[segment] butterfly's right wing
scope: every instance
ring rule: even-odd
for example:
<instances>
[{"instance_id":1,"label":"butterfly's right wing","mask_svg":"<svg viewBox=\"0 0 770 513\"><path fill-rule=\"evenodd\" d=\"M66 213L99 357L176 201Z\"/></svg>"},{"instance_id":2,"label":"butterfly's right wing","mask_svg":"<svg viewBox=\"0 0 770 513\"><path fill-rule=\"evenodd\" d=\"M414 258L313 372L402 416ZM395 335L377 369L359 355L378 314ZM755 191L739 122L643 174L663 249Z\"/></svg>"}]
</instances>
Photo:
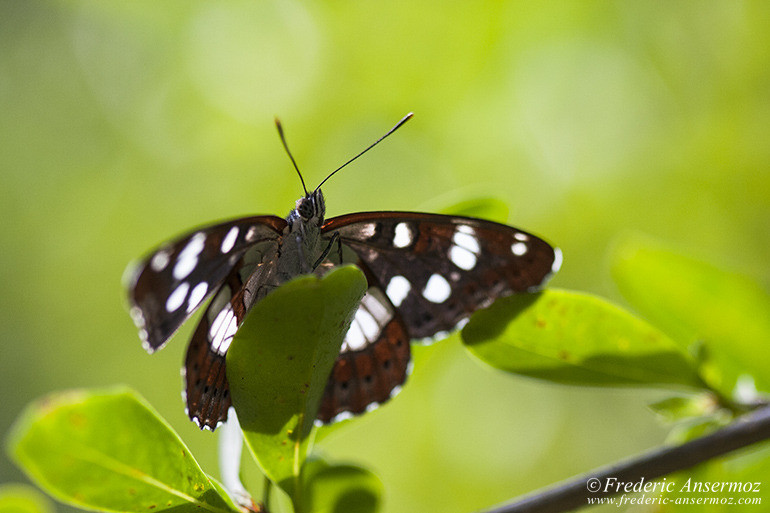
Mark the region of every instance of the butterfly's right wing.
<instances>
[{"instance_id":1,"label":"butterfly's right wing","mask_svg":"<svg viewBox=\"0 0 770 513\"><path fill-rule=\"evenodd\" d=\"M165 245L156 250L141 262L127 270L130 311L146 350L151 353L160 348L205 299L213 294L247 251L263 243L276 243L286 226L286 220L275 216L255 216L235 220L199 229Z\"/></svg>"},{"instance_id":2,"label":"butterfly's right wing","mask_svg":"<svg viewBox=\"0 0 770 513\"><path fill-rule=\"evenodd\" d=\"M353 262L365 272L369 287L356 313L327 385L318 416L319 421L327 422L363 411L386 400L398 390L409 372L409 341L413 338L430 338L452 329L474 311L505 295L532 290L542 285L560 265L560 253L539 238L515 228L483 220L452 216L404 212L364 212L332 218L323 226L327 239L337 233L344 253L341 259L334 257L335 249L330 250L330 259L334 264Z\"/></svg>"},{"instance_id":3,"label":"butterfly's right wing","mask_svg":"<svg viewBox=\"0 0 770 513\"><path fill-rule=\"evenodd\" d=\"M561 264L561 253L538 237L513 227L484 220L455 216L408 212L363 212L332 218L324 225L323 231L328 234L337 232L343 245L353 250L366 265L402 318L410 337L414 339L434 338L453 329L475 311L492 303L495 299L515 293L535 290L543 285Z\"/></svg>"},{"instance_id":4,"label":"butterfly's right wing","mask_svg":"<svg viewBox=\"0 0 770 513\"><path fill-rule=\"evenodd\" d=\"M355 314L327 383L317 417L320 422L325 423L341 420L354 414L361 413L388 400L397 393L409 373L410 365L409 335L400 316L365 264L359 260L355 263L364 271L368 281L368 288Z\"/></svg>"}]
</instances>

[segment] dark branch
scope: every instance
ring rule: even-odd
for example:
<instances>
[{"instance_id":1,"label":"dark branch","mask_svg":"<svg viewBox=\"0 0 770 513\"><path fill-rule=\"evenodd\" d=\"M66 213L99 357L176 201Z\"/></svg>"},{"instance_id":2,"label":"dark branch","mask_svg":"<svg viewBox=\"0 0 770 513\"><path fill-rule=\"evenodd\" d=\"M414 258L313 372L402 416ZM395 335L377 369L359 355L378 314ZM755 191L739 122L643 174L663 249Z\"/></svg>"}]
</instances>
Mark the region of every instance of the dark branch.
<instances>
[{"instance_id":1,"label":"dark branch","mask_svg":"<svg viewBox=\"0 0 770 513\"><path fill-rule=\"evenodd\" d=\"M770 407L766 407L737 420L730 425L718 431L676 447L658 449L649 453L622 463L602 468L583 476L566 481L552 488L536 492L510 503L497 506L484 513L554 513L568 511L588 505L588 497L608 497L626 492L624 490L616 491L615 487L604 492L608 478L616 478L613 482L634 483L642 479L650 481L676 471L687 469L714 458L770 438ZM589 480L600 483L600 491L593 493L587 488Z\"/></svg>"}]
</instances>

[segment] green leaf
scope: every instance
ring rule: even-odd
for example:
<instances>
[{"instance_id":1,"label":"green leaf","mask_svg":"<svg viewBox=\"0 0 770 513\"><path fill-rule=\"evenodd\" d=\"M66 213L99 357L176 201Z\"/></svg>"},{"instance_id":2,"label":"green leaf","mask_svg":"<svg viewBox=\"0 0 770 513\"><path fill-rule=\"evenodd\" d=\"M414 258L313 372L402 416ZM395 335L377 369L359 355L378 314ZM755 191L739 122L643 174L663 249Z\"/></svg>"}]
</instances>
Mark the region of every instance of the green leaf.
<instances>
[{"instance_id":1,"label":"green leaf","mask_svg":"<svg viewBox=\"0 0 770 513\"><path fill-rule=\"evenodd\" d=\"M358 466L347 464L339 464L333 465L316 456L308 459L303 469L303 487L304 503L308 511L315 513L374 513L379 509L383 487L378 477L368 470Z\"/></svg>"},{"instance_id":2,"label":"green leaf","mask_svg":"<svg viewBox=\"0 0 770 513\"><path fill-rule=\"evenodd\" d=\"M462 331L462 337L467 348L481 360L497 368L510 372L561 383L584 385L638 385L671 384L701 387L692 359L662 333L621 309L597 297L573 292L550 289L539 293L514 295L497 301L489 308L476 313Z\"/></svg>"},{"instance_id":3,"label":"green leaf","mask_svg":"<svg viewBox=\"0 0 770 513\"><path fill-rule=\"evenodd\" d=\"M0 513L51 513L54 511L52 505L48 499L35 489L29 486L20 484L5 484L0 487Z\"/></svg>"},{"instance_id":4,"label":"green leaf","mask_svg":"<svg viewBox=\"0 0 770 513\"><path fill-rule=\"evenodd\" d=\"M40 487L64 502L87 509L128 512L164 511L224 513L237 510L229 499L220 495L180 439L149 405L135 393L125 388L102 391L71 391L54 394L30 405L13 427L8 445L10 455Z\"/></svg>"},{"instance_id":5,"label":"green leaf","mask_svg":"<svg viewBox=\"0 0 770 513\"><path fill-rule=\"evenodd\" d=\"M685 346L697 339L702 339L706 347L707 358L702 373L710 384L724 393L730 392L740 374L748 372L755 377L757 389L770 391L770 352L764 349L770 337L770 295L755 282L739 274L722 270L703 262L677 254L642 236L628 236L617 244L613 256L613 275L622 294L635 308Z\"/></svg>"},{"instance_id":6,"label":"green leaf","mask_svg":"<svg viewBox=\"0 0 770 513\"><path fill-rule=\"evenodd\" d=\"M460 202L442 210L443 213L459 216L471 217L490 220L503 223L507 221L509 214L509 208L507 203L499 199L493 198L476 198Z\"/></svg>"},{"instance_id":7,"label":"green leaf","mask_svg":"<svg viewBox=\"0 0 770 513\"><path fill-rule=\"evenodd\" d=\"M227 357L227 374L233 399L247 444L265 475L296 499L300 473L308 448L308 439L329 375L355 311L366 289L366 280L359 268L347 266L333 270L322 278L304 276L283 285L272 292L254 307L235 336Z\"/></svg>"},{"instance_id":8,"label":"green leaf","mask_svg":"<svg viewBox=\"0 0 770 513\"><path fill-rule=\"evenodd\" d=\"M664 419L669 422L677 421L688 418L705 416L713 414L719 407L718 399L712 394L708 392L687 396L676 396L667 398L656 402L649 405L650 408Z\"/></svg>"},{"instance_id":9,"label":"green leaf","mask_svg":"<svg viewBox=\"0 0 770 513\"><path fill-rule=\"evenodd\" d=\"M666 438L666 444L674 446L693 440L714 432L728 425L734 418L730 413L725 410L719 410L713 414L701 417L693 417L682 421L674 425Z\"/></svg>"}]
</instances>

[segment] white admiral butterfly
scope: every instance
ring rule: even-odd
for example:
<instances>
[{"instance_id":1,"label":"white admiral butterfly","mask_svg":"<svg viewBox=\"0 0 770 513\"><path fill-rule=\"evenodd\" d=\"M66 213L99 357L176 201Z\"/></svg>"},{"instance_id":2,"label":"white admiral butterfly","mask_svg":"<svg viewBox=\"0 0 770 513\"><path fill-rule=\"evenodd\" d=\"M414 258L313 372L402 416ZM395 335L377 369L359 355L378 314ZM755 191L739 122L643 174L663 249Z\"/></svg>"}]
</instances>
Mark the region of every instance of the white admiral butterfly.
<instances>
[{"instance_id":1,"label":"white admiral butterfly","mask_svg":"<svg viewBox=\"0 0 770 513\"><path fill-rule=\"evenodd\" d=\"M225 371L225 358L230 342L251 307L273 289L300 274L321 273L342 263L353 263L362 269L369 283L327 383L318 417L322 423L365 411L370 404L387 401L406 379L410 360L410 339L434 338L454 328L476 310L487 306L499 297L536 289L560 267L561 254L541 239L513 227L473 218L410 212L360 212L324 220L325 206L321 186L335 173L377 144L410 118L411 112L386 134L329 175L314 191L308 193L301 175L304 193L286 219L268 215L242 218L198 229L159 248L134 269L129 288L130 310L146 350L151 353L161 348L178 328L208 297L213 296L189 343L184 369L188 415L202 428L212 429L225 420L231 403ZM294 165L280 123L275 120L281 139Z\"/></svg>"}]
</instances>

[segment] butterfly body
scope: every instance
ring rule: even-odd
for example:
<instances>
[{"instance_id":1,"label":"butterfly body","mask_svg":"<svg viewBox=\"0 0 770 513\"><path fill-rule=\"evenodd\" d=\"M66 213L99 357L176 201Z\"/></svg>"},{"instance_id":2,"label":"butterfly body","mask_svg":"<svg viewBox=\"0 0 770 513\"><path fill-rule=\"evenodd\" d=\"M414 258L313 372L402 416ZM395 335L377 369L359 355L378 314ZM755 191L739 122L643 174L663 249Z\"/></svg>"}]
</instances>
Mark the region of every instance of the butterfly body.
<instances>
[{"instance_id":1,"label":"butterfly body","mask_svg":"<svg viewBox=\"0 0 770 513\"><path fill-rule=\"evenodd\" d=\"M317 268L323 252L329 250L331 242L321 235L321 225L325 212L322 192L320 190L298 200L296 208L290 212L285 221L286 225L276 243L260 254L260 261L253 271L248 269L248 276L241 277L245 280L243 301L246 312L271 290L300 275L313 273Z\"/></svg>"},{"instance_id":2,"label":"butterfly body","mask_svg":"<svg viewBox=\"0 0 770 513\"><path fill-rule=\"evenodd\" d=\"M356 312L326 386L317 419L326 423L369 410L393 396L407 378L410 360L409 340L438 338L456 327L475 311L506 295L538 289L560 266L561 254L540 238L511 226L473 218L410 212L365 212L349 214L325 220L325 203L320 187L300 198L286 219L274 216L256 216L238 219L198 229L156 249L133 270L128 283L131 313L145 347L150 353L162 347L178 328L207 298L211 297L188 346L183 372L188 416L202 428L212 429L225 420L231 403L226 375L226 356L229 345L249 310L276 287L302 274L322 274L334 266L353 263L363 270L369 286Z\"/></svg>"}]
</instances>

